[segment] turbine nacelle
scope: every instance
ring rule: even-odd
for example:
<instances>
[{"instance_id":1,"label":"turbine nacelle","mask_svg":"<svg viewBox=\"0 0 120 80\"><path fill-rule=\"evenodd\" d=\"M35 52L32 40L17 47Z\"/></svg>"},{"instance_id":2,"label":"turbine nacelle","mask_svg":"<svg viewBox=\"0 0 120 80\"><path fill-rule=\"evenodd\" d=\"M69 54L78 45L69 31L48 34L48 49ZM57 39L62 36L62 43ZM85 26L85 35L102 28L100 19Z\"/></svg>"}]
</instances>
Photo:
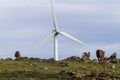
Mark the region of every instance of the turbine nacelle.
<instances>
[{"instance_id":1,"label":"turbine nacelle","mask_svg":"<svg viewBox=\"0 0 120 80\"><path fill-rule=\"evenodd\" d=\"M54 33L54 35L58 35L59 33L59 31L57 30L52 30L52 33Z\"/></svg>"}]
</instances>

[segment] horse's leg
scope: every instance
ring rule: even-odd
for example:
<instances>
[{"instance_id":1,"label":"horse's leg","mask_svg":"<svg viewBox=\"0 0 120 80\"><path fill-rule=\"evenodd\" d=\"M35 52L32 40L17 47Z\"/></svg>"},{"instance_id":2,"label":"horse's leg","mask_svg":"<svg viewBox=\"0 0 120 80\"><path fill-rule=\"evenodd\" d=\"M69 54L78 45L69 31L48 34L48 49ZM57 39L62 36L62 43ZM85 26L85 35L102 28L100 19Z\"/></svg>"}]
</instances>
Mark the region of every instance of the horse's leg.
<instances>
[{"instance_id":1,"label":"horse's leg","mask_svg":"<svg viewBox=\"0 0 120 80\"><path fill-rule=\"evenodd\" d=\"M98 63L100 60L100 58L98 58Z\"/></svg>"}]
</instances>

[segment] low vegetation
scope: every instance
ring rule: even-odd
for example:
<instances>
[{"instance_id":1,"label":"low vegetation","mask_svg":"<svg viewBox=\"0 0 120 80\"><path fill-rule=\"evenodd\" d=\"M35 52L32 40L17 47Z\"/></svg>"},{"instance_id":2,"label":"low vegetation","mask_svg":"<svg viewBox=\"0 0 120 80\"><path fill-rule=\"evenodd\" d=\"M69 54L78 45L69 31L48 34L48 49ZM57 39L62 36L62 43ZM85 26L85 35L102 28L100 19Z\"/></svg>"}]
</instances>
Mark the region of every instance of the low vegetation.
<instances>
[{"instance_id":1,"label":"low vegetation","mask_svg":"<svg viewBox=\"0 0 120 80\"><path fill-rule=\"evenodd\" d=\"M61 61L56 61L52 58L47 60L47 59L32 58L18 59L13 60L13 59L8 58L4 60L2 58L0 61L0 80L120 80L120 63L119 65L120 60L118 59L117 58L118 62L117 63L109 62L110 63L102 62L96 62L96 60L89 60L85 61L78 57L73 56Z\"/></svg>"}]
</instances>

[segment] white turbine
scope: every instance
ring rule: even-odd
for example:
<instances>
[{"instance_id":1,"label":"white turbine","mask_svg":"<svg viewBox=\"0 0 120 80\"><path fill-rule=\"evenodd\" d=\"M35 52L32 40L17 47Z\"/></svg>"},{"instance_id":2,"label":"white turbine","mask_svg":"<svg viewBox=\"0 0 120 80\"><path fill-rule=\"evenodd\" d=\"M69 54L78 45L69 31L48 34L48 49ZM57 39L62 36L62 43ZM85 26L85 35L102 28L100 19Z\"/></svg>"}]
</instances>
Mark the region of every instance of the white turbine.
<instances>
[{"instance_id":1,"label":"white turbine","mask_svg":"<svg viewBox=\"0 0 120 80\"><path fill-rule=\"evenodd\" d=\"M79 40L64 32L59 31L57 24L57 22L54 9L53 5L52 0L50 0L52 13L52 17L55 30L54 28L53 33L49 35L49 36L39 43L34 47L33 48L33 49L37 48L42 45L48 41L52 38L54 37L54 58L57 62L58 60L58 42L57 37L59 34L64 36L70 39L83 45L85 46L87 45L83 42Z\"/></svg>"}]
</instances>

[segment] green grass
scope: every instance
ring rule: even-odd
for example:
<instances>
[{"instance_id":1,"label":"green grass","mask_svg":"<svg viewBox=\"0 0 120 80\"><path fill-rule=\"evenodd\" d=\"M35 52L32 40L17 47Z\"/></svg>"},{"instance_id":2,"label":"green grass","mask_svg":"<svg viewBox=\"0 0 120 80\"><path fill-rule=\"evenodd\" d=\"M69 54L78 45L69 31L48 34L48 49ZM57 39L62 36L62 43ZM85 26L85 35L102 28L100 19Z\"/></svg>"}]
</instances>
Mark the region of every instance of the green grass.
<instances>
[{"instance_id":1,"label":"green grass","mask_svg":"<svg viewBox=\"0 0 120 80\"><path fill-rule=\"evenodd\" d=\"M75 71L82 73L91 73L93 71L98 70L102 72L107 72L114 75L120 75L120 64L115 64L116 68L114 70L111 66L113 65L113 63L107 66L107 68L104 68L104 66L100 64L96 64L91 62L89 63L80 62L64 61L61 62L67 62L69 66L61 67L59 64L59 62L53 63L51 63L43 61L39 61L23 60L18 61L12 60L14 61L4 60L0 60L0 80L11 80L9 79L14 80L68 80L66 79L60 79L61 75L58 74L62 71L68 71L66 72Z\"/></svg>"}]
</instances>

